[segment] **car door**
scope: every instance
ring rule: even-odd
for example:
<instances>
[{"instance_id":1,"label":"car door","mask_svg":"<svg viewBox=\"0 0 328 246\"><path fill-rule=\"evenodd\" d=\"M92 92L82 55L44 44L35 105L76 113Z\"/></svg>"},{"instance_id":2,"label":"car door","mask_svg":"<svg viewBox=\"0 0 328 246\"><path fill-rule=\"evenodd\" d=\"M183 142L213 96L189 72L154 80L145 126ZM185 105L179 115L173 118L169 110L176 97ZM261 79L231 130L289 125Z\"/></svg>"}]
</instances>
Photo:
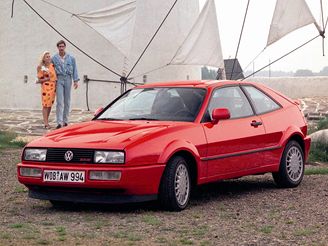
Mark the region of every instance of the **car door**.
<instances>
[{"instance_id":1,"label":"car door","mask_svg":"<svg viewBox=\"0 0 328 246\"><path fill-rule=\"evenodd\" d=\"M279 144L283 136L283 132L286 128L285 121L281 119L282 115L280 111L282 107L272 98L267 94L262 91L256 87L251 85L242 85L242 87L252 104L256 113L260 117L262 122L265 127L266 135L263 139L266 151L264 152L263 165L266 166L279 163L281 155L282 148Z\"/></svg>"},{"instance_id":2,"label":"car door","mask_svg":"<svg viewBox=\"0 0 328 246\"><path fill-rule=\"evenodd\" d=\"M228 174L244 171L261 166L263 154L261 151L263 144L261 139L265 133L264 128L259 117L255 115L249 102L244 93L238 85L218 88L213 91L207 110L202 123L208 144L207 158L205 158L208 162L208 177L213 178ZM215 124L211 123L211 111L216 108L225 108L229 109L231 117L227 120L222 120Z\"/></svg>"}]
</instances>

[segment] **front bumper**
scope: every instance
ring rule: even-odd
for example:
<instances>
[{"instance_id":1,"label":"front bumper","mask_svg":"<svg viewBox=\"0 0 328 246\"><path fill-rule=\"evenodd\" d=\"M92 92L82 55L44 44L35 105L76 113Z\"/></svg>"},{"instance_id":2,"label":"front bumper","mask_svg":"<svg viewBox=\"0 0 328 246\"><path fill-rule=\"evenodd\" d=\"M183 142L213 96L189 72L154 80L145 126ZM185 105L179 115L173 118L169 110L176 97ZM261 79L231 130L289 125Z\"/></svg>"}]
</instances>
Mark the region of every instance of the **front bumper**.
<instances>
[{"instance_id":1,"label":"front bumper","mask_svg":"<svg viewBox=\"0 0 328 246\"><path fill-rule=\"evenodd\" d=\"M68 201L87 202L107 200L107 203L111 203L112 200L115 204L117 200L125 200L128 202L135 200L141 201L146 200L152 200L149 198L156 198L158 191L165 164L158 164L134 167L122 166L116 167L110 166L75 165L71 164L70 166L57 164L35 163L19 163L17 167L17 173L19 182L25 185L29 188L29 193L30 197L39 199ZM44 170L82 171L85 171L85 183L48 182L43 181L43 174ZM90 171L121 171L121 179L118 181L110 181L90 180L89 175ZM20 167L41 168L42 172L42 176L37 178L33 177L20 176ZM138 199L133 196L138 196Z\"/></svg>"}]
</instances>

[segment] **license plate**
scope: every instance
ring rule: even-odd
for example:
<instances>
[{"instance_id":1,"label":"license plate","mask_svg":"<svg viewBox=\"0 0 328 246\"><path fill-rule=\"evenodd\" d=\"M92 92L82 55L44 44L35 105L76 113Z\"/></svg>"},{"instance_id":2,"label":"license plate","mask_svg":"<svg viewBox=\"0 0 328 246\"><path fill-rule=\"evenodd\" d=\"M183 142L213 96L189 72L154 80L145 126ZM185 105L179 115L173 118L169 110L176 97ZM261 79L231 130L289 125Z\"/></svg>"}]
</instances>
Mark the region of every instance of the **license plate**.
<instances>
[{"instance_id":1,"label":"license plate","mask_svg":"<svg viewBox=\"0 0 328 246\"><path fill-rule=\"evenodd\" d=\"M43 175L43 181L48 182L61 182L80 183L84 183L85 181L85 172L83 171L73 171L53 170L44 170Z\"/></svg>"}]
</instances>

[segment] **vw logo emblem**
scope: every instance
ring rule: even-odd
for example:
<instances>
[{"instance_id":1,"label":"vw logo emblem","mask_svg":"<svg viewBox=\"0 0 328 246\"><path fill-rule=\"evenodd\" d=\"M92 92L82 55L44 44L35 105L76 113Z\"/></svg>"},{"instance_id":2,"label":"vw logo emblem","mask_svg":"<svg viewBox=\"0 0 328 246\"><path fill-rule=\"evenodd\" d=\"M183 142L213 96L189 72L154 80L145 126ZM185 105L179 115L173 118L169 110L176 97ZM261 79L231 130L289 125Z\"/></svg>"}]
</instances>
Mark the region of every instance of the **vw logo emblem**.
<instances>
[{"instance_id":1,"label":"vw logo emblem","mask_svg":"<svg viewBox=\"0 0 328 246\"><path fill-rule=\"evenodd\" d=\"M67 151L64 156L65 160L68 162L72 160L73 158L73 152L71 151Z\"/></svg>"}]
</instances>

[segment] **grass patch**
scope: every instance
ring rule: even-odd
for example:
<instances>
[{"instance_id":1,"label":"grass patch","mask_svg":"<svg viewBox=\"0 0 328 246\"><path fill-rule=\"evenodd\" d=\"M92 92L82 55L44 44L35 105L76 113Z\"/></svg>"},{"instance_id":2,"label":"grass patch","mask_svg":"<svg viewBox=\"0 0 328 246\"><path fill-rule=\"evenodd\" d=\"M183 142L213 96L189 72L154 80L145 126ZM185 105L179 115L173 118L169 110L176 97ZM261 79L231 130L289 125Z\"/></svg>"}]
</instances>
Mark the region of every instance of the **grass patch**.
<instances>
[{"instance_id":1,"label":"grass patch","mask_svg":"<svg viewBox=\"0 0 328 246\"><path fill-rule=\"evenodd\" d=\"M142 239L142 237L140 235L134 234L130 233L132 234L128 234L127 238L128 240L134 242L143 240Z\"/></svg>"},{"instance_id":2,"label":"grass patch","mask_svg":"<svg viewBox=\"0 0 328 246\"><path fill-rule=\"evenodd\" d=\"M294 221L293 220L290 220L286 221L287 226L288 225L290 225L294 224Z\"/></svg>"},{"instance_id":3,"label":"grass patch","mask_svg":"<svg viewBox=\"0 0 328 246\"><path fill-rule=\"evenodd\" d=\"M305 228L305 229L296 230L294 233L295 236L304 236L304 237L314 234L315 232L314 230L309 228Z\"/></svg>"},{"instance_id":4,"label":"grass patch","mask_svg":"<svg viewBox=\"0 0 328 246\"><path fill-rule=\"evenodd\" d=\"M11 237L9 233L5 233L3 232L1 233L0 234L0 239L10 239Z\"/></svg>"},{"instance_id":5,"label":"grass patch","mask_svg":"<svg viewBox=\"0 0 328 246\"><path fill-rule=\"evenodd\" d=\"M48 240L44 239L40 239L35 242L39 245L49 245L50 243Z\"/></svg>"},{"instance_id":6,"label":"grass patch","mask_svg":"<svg viewBox=\"0 0 328 246\"><path fill-rule=\"evenodd\" d=\"M28 234L26 235L25 235L21 238L25 240L30 240L38 238L34 235L32 234Z\"/></svg>"},{"instance_id":7,"label":"grass patch","mask_svg":"<svg viewBox=\"0 0 328 246\"><path fill-rule=\"evenodd\" d=\"M52 226L56 225L52 222L44 221L40 223L44 226Z\"/></svg>"},{"instance_id":8,"label":"grass patch","mask_svg":"<svg viewBox=\"0 0 328 246\"><path fill-rule=\"evenodd\" d=\"M123 231L119 231L115 233L114 232L113 237L119 239L123 239L127 238L128 234L127 236L127 232Z\"/></svg>"},{"instance_id":9,"label":"grass patch","mask_svg":"<svg viewBox=\"0 0 328 246\"><path fill-rule=\"evenodd\" d=\"M166 238L162 237L158 237L156 240L156 243L165 244L167 244L168 240Z\"/></svg>"},{"instance_id":10,"label":"grass patch","mask_svg":"<svg viewBox=\"0 0 328 246\"><path fill-rule=\"evenodd\" d=\"M280 211L273 209L274 210L270 210L269 213L269 218L272 219L279 218L280 216Z\"/></svg>"},{"instance_id":11,"label":"grass patch","mask_svg":"<svg viewBox=\"0 0 328 246\"><path fill-rule=\"evenodd\" d=\"M194 244L192 240L190 239L184 238L183 237L180 241L181 244L186 245L193 245Z\"/></svg>"},{"instance_id":12,"label":"grass patch","mask_svg":"<svg viewBox=\"0 0 328 246\"><path fill-rule=\"evenodd\" d=\"M95 224L95 229L97 229L98 230L107 225L108 224L103 221L97 221Z\"/></svg>"},{"instance_id":13,"label":"grass patch","mask_svg":"<svg viewBox=\"0 0 328 246\"><path fill-rule=\"evenodd\" d=\"M57 233L59 237L63 237L66 236L67 233L66 232L65 227L59 226L61 227L57 227L56 230Z\"/></svg>"},{"instance_id":14,"label":"grass patch","mask_svg":"<svg viewBox=\"0 0 328 246\"><path fill-rule=\"evenodd\" d=\"M211 245L210 241L207 240L205 241L200 242L200 246L207 246Z\"/></svg>"},{"instance_id":15,"label":"grass patch","mask_svg":"<svg viewBox=\"0 0 328 246\"><path fill-rule=\"evenodd\" d=\"M195 228L191 231L192 236L194 236L198 238L203 238L209 231L208 226L204 225L203 226L199 226Z\"/></svg>"},{"instance_id":16,"label":"grass patch","mask_svg":"<svg viewBox=\"0 0 328 246\"><path fill-rule=\"evenodd\" d=\"M309 168L305 169L305 175L328 175L328 167L317 167L313 168Z\"/></svg>"},{"instance_id":17,"label":"grass patch","mask_svg":"<svg viewBox=\"0 0 328 246\"><path fill-rule=\"evenodd\" d=\"M15 193L27 193L28 191L28 189L24 186L17 186L15 189Z\"/></svg>"},{"instance_id":18,"label":"grass patch","mask_svg":"<svg viewBox=\"0 0 328 246\"><path fill-rule=\"evenodd\" d=\"M137 234L124 231L119 231L115 233L112 236L117 239L125 239L129 241L134 242L140 241L142 240L142 236Z\"/></svg>"},{"instance_id":19,"label":"grass patch","mask_svg":"<svg viewBox=\"0 0 328 246\"><path fill-rule=\"evenodd\" d=\"M60 241L65 241L67 239L63 236L61 236L57 239Z\"/></svg>"},{"instance_id":20,"label":"grass patch","mask_svg":"<svg viewBox=\"0 0 328 246\"><path fill-rule=\"evenodd\" d=\"M161 221L156 217L152 215L147 215L143 216L142 220L147 224L154 226L160 225L161 223Z\"/></svg>"},{"instance_id":21,"label":"grass patch","mask_svg":"<svg viewBox=\"0 0 328 246\"><path fill-rule=\"evenodd\" d=\"M269 234L272 232L273 226L271 225L268 225L261 227L260 230L262 233Z\"/></svg>"},{"instance_id":22,"label":"grass patch","mask_svg":"<svg viewBox=\"0 0 328 246\"><path fill-rule=\"evenodd\" d=\"M0 131L0 149L13 148L21 148L25 146L26 144L26 142L20 140L16 140L17 134L12 132L2 131Z\"/></svg>"},{"instance_id":23,"label":"grass patch","mask_svg":"<svg viewBox=\"0 0 328 246\"><path fill-rule=\"evenodd\" d=\"M24 224L20 223L14 223L16 224L12 224L8 227L15 229L19 229L24 227Z\"/></svg>"}]
</instances>

